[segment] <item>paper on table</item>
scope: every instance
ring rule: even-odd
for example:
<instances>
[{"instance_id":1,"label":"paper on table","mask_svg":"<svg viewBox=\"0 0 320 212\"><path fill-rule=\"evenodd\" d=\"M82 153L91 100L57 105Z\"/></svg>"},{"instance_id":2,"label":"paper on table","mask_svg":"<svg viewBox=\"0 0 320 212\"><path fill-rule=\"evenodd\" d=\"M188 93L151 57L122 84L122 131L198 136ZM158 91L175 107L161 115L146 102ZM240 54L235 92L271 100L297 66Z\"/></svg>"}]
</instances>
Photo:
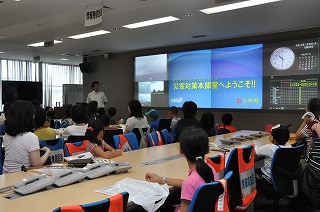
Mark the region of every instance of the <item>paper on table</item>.
<instances>
[{"instance_id":1,"label":"paper on table","mask_svg":"<svg viewBox=\"0 0 320 212\"><path fill-rule=\"evenodd\" d=\"M134 203L142 206L145 210L150 211L156 211L165 201L169 194L169 190L167 184L161 185L157 183L153 183L145 181L138 180L127 178L122 180L111 186L99 189L94 192L96 192L104 194L113 195L126 191L129 193L129 200L133 201Z\"/></svg>"}]
</instances>

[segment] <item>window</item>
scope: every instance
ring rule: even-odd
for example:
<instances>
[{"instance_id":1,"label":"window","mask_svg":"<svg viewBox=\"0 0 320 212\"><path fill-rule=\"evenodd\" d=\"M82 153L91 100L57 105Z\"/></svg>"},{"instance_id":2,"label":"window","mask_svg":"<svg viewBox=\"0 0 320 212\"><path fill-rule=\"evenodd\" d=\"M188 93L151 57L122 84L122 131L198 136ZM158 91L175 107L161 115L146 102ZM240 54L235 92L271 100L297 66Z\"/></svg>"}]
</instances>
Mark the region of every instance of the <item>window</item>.
<instances>
[{"instance_id":1,"label":"window","mask_svg":"<svg viewBox=\"0 0 320 212\"><path fill-rule=\"evenodd\" d=\"M42 81L43 89L43 101L42 103L43 107L49 105L54 107L59 104L62 106L63 104L63 91L62 84L83 84L83 78L79 66L63 65L52 64L44 63L35 63L30 61L12 60L4 59L0 59L0 74L1 82L0 86L2 86L2 80L17 81L35 81L37 82ZM0 97L0 102L1 108L3 103ZM0 93L1 97L2 95L1 91Z\"/></svg>"},{"instance_id":2,"label":"window","mask_svg":"<svg viewBox=\"0 0 320 212\"><path fill-rule=\"evenodd\" d=\"M42 66L42 78L44 95L43 106L63 106L63 84L83 84L83 79L82 74L79 67L76 66L58 65L43 63Z\"/></svg>"}]
</instances>

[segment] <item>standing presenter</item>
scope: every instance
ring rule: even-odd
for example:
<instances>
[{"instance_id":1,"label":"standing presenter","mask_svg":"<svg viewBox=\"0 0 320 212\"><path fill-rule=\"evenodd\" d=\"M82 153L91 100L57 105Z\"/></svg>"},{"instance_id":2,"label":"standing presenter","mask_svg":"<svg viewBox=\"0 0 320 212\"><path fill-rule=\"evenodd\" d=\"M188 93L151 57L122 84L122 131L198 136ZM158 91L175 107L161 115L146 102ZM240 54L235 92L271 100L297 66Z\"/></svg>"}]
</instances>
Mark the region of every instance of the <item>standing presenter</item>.
<instances>
[{"instance_id":1,"label":"standing presenter","mask_svg":"<svg viewBox=\"0 0 320 212\"><path fill-rule=\"evenodd\" d=\"M99 91L99 82L97 81L93 81L91 85L92 90L88 95L86 102L86 103L90 103L92 101L97 101L98 103L98 108L104 108L107 101L107 99L104 93L105 92Z\"/></svg>"}]
</instances>

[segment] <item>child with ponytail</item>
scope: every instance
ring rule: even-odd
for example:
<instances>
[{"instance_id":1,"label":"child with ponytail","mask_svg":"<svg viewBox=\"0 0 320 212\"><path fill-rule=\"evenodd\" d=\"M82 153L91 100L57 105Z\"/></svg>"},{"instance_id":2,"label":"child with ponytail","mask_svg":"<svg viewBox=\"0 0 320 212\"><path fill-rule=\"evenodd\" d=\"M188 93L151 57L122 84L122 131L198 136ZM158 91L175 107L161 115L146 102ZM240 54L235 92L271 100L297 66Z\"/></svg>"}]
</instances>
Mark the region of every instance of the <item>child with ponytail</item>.
<instances>
[{"instance_id":1,"label":"child with ponytail","mask_svg":"<svg viewBox=\"0 0 320 212\"><path fill-rule=\"evenodd\" d=\"M162 184L166 183L169 185L176 187L181 188L181 204L180 211L184 212L188 211L189 206L194 194L196 190L200 185L218 180L216 172L210 165L205 162L205 156L209 151L209 146L208 135L203 129L199 128L192 127L188 127L182 131L179 137L180 147L180 153L186 158L189 168L189 172L188 176L185 180L169 178L165 176L161 177L153 173L146 173L145 177L147 181L153 182L157 182Z\"/></svg>"},{"instance_id":2,"label":"child with ponytail","mask_svg":"<svg viewBox=\"0 0 320 212\"><path fill-rule=\"evenodd\" d=\"M99 120L93 120L89 122L88 127L86 130L85 134L88 139L86 150L87 152L91 152L94 157L96 157L107 158L107 159L116 157L122 155L122 151L120 150L116 150L109 145L103 140L104 132L104 127L101 121Z\"/></svg>"}]
</instances>

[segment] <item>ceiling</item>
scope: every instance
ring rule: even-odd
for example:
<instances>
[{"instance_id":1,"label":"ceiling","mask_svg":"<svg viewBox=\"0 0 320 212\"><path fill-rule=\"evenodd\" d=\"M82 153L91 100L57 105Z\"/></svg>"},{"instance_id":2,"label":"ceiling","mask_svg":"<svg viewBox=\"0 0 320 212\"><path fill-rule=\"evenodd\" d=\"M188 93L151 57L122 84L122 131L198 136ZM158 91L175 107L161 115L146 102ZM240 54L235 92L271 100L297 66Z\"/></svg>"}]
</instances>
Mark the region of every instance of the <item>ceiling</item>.
<instances>
[{"instance_id":1,"label":"ceiling","mask_svg":"<svg viewBox=\"0 0 320 212\"><path fill-rule=\"evenodd\" d=\"M103 0L103 5L111 8L104 9L102 25L92 27L84 27L84 18L87 5L91 6L102 2L102 0L22 0L18 2L11 0L0 0L0 53L0 58L31 60L36 56L40 56L40 61L45 62L77 65L82 61L82 55L94 56L109 53L117 53L166 46L232 38L309 28L320 26L319 10L320 0L285 0L278 2L209 15L204 14L198 10L235 1L229 0L109 0ZM122 28L123 25L173 15L181 20L177 21L136 29ZM68 36L103 29L112 33L78 40L67 39ZM27 44L53 40L63 40L63 42L52 47L26 47ZM68 58L68 61L61 61L60 58ZM192 38L199 35L205 35L204 37ZM189 17L185 15L189 13L193 15ZM70 56L60 55L66 53ZM113 30L117 27L121 30Z\"/></svg>"}]
</instances>

